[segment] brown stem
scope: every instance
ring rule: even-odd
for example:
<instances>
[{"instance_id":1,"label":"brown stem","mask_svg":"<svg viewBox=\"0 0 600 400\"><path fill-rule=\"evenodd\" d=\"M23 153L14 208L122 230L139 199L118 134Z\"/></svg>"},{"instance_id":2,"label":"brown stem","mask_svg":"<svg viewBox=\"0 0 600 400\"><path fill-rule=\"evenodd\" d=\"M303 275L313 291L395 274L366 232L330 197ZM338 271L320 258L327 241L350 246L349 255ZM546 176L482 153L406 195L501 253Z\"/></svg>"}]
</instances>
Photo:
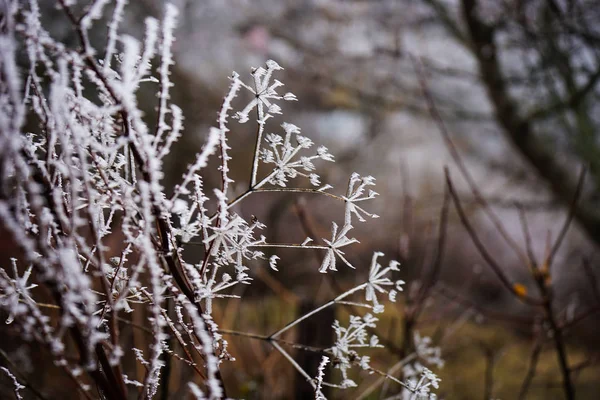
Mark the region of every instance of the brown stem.
<instances>
[{"instance_id":1,"label":"brown stem","mask_svg":"<svg viewBox=\"0 0 600 400\"><path fill-rule=\"evenodd\" d=\"M503 239L523 262L526 263L527 259L525 255L518 245L509 235L498 217L490 206L485 198L482 194L466 166L459 152L452 139L449 131L439 111L431 93L424 73L420 61L413 59L413 64L416 70L423 95L426 101L430 115L436 124L446 146L461 174L466 180L475 200L482 206L483 210L491 221L498 232Z\"/></svg>"},{"instance_id":2,"label":"brown stem","mask_svg":"<svg viewBox=\"0 0 600 400\"><path fill-rule=\"evenodd\" d=\"M450 199L449 189L447 185L444 194L444 198L440 213L440 219L436 255L432 263L431 271L428 279L424 281L415 303L415 308L414 312L415 318L416 320L424 308L425 301L428 297L432 289L438 281L441 271L441 267L444 254L444 250L446 239Z\"/></svg>"},{"instance_id":3,"label":"brown stem","mask_svg":"<svg viewBox=\"0 0 600 400\"><path fill-rule=\"evenodd\" d=\"M308 237L314 238L316 244L319 242L317 238L316 231L312 220L306 211L306 207L301 202L297 202L296 205L295 210L301 222L303 229ZM377 336L382 344L396 354L401 354L402 350L400 347L385 335L381 334L375 329L367 327L368 332ZM326 273L325 277L336 292L343 293L344 291L335 279ZM321 264L322 260L323 254L316 249L314 251L316 260ZM354 306L349 304L344 304L351 312L358 315L359 313L358 309Z\"/></svg>"},{"instance_id":4,"label":"brown stem","mask_svg":"<svg viewBox=\"0 0 600 400\"><path fill-rule=\"evenodd\" d=\"M537 365L542 348L542 340L536 339L530 356L528 368L519 393L518 399L523 400L525 399L530 386L533 379L535 377Z\"/></svg>"},{"instance_id":5,"label":"brown stem","mask_svg":"<svg viewBox=\"0 0 600 400\"><path fill-rule=\"evenodd\" d=\"M562 330L558 326L551 304L550 299L544 303L544 307L546 314L546 318L550 326L550 330L552 334L557 354L560 369L563 379L563 387L565 394L565 398L568 400L573 400L575 397L575 391L570 374L566 351L566 348L562 334Z\"/></svg>"},{"instance_id":6,"label":"brown stem","mask_svg":"<svg viewBox=\"0 0 600 400\"><path fill-rule=\"evenodd\" d=\"M171 249L170 237L171 238L169 226L157 204L158 199L151 198L151 202L153 205L152 211L157 223L157 230L160 238L162 255L167 265L177 284L186 296L198 309L200 316L204 315L200 304L195 301L195 297L191 286L183 268L178 268L173 255L178 253L177 248ZM81 26L78 20L64 0L59 0L67 16L70 20L79 38L84 51L87 64L101 82L115 102L119 103L120 100L108 82L106 78L101 72L95 60L90 56L89 45L86 35ZM147 168L146 163L138 149L132 141L130 148L135 162L141 172L144 181L151 183L151 178ZM122 109L119 112L124 123L124 137L130 138L129 119L128 112ZM227 397L220 369L217 369L217 377L223 389L224 397Z\"/></svg>"},{"instance_id":7,"label":"brown stem","mask_svg":"<svg viewBox=\"0 0 600 400\"><path fill-rule=\"evenodd\" d=\"M481 256L496 275L504 287L516 297L531 305L541 305L540 300L531 297L526 294L518 293L513 284L505 274L502 268L487 250L474 228L471 224L464 211L451 179L448 169L445 169L446 181L456 210L463 225L467 231L471 239Z\"/></svg>"}]
</instances>

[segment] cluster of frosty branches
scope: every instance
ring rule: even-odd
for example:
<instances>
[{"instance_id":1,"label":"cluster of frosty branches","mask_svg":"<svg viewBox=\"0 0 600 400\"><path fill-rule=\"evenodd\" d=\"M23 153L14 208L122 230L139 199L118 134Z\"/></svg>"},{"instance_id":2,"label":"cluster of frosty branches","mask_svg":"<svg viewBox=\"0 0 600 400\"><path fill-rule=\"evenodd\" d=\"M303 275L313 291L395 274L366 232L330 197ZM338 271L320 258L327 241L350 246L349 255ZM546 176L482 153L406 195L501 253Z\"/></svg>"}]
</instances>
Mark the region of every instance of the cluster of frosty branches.
<instances>
[{"instance_id":1,"label":"cluster of frosty branches","mask_svg":"<svg viewBox=\"0 0 600 400\"><path fill-rule=\"evenodd\" d=\"M148 18L143 42L119 32L125 0L117 0L109 13L109 0L95 0L78 15L72 1L58 1L80 42L72 49L54 39L41 24L38 0L30 0L25 7L12 2L6 29L0 35L0 221L19 247L19 256L12 261L10 272L0 268L0 306L25 339L37 342L49 350L57 367L68 374L84 396L93 399L95 386L106 399L125 399L133 392L146 399L158 394L165 357L174 357L195 370L202 385L190 384L191 394L216 400L227 396L219 365L230 358L222 332L212 317L213 301L231 296L235 286L251 283L250 265L264 261L277 270L277 256L266 259L262 249L282 247L325 252L319 272L335 271L338 259L354 269L342 250L358 241L350 236L354 222L376 217L358 204L375 197L374 178L351 174L345 195L330 194L331 185L321 185L315 163L334 159L323 145L312 152L313 142L294 125L285 122L278 131L267 133L269 118L281 112L280 102L297 100L293 93L278 94L282 83L272 77L281 68L274 60L253 71L250 85L234 72L217 120L199 154L168 198L162 183L164 158L183 132L183 112L170 101L173 32L178 10L167 4L162 21ZM376 314L384 311L377 295L386 294L392 302L404 284L389 277L399 266L393 261L384 269L377 260L381 253L375 253L367 282L357 286L265 338L314 385L316 395L323 397L320 388L326 385L345 388L356 385L347 374L352 365L371 371L368 355L358 355L358 348L379 346L376 337L367 338L365 328L374 326L377 319L370 314L351 317L348 328L336 321L337 341L327 352L342 375L341 384L324 381L325 361L316 379L301 368L279 343L279 336L326 307L347 302L351 296L364 291L364 300L352 301ZM315 237L298 244L269 243L258 232L266 226L235 213L234 206L255 192L284 191L328 196L344 203L344 220L341 226L332 221L332 238L322 238L323 245L311 244ZM228 141L231 117L245 124L255 109L258 129L255 150L246 191L234 197L230 188ZM152 338L146 349L124 347L120 331L129 313L142 313ZM154 126L143 118L137 91L150 84L159 95ZM102 52L92 46L87 32L108 13L109 17L106 47ZM210 156L220 158L221 187L208 190L204 180ZM200 263L185 262L181 245L194 242L201 245L204 254ZM124 371L123 358L134 358L146 372L132 379ZM233 102L241 90L251 91L252 100L238 112ZM18 43L23 43L27 67L17 66ZM421 392L424 385L399 382L413 393ZM300 178L316 188L287 186ZM71 340L76 345L76 355L69 354ZM428 376L426 382L438 383Z\"/></svg>"}]
</instances>

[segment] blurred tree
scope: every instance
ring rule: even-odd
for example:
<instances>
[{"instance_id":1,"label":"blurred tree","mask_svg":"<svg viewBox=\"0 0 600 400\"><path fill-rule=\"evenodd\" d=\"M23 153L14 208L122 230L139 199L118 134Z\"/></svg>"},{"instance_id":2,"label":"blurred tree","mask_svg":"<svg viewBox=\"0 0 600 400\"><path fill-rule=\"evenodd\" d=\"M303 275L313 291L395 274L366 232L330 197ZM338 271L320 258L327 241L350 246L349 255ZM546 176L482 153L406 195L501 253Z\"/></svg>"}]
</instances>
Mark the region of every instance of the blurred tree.
<instances>
[{"instance_id":1,"label":"blurred tree","mask_svg":"<svg viewBox=\"0 0 600 400\"><path fill-rule=\"evenodd\" d=\"M488 141L487 131L500 131L515 152L548 187L556 200L567 205L575 192L579 164L589 166L591 176L576 210L576 219L594 243L600 246L600 163L598 82L600 78L600 8L595 0L530 0L423 0L419 2L381 0L377 1L339 1L290 3L277 19L266 17L252 23L268 26L271 36L286 43L303 59L299 73L319 81L321 90L329 90L321 99L322 106L349 109L363 113L370 108L392 111L407 111L417 116L427 116L428 112L414 74L411 55L420 57L429 78L435 100L445 119L454 124L471 124L470 131L478 133L477 146ZM520 176L530 175L529 171L515 171L516 166L485 160L487 166Z\"/></svg>"},{"instance_id":2,"label":"blurred tree","mask_svg":"<svg viewBox=\"0 0 600 400\"><path fill-rule=\"evenodd\" d=\"M493 107L494 116L506 137L550 187L557 198L568 204L575 192L576 180L573 162L564 162L566 158L588 165L592 178L589 192L582 197L576 211L577 220L596 244L600 244L600 214L598 210L598 199L600 184L600 151L598 139L598 81L600 77L600 36L597 32L600 14L596 1L579 1L557 2L553 0L491 2L472 0L461 0L461 18L452 18L447 7L437 0L428 0L448 30L458 38L473 55L477 62L481 82L484 86Z\"/></svg>"}]
</instances>

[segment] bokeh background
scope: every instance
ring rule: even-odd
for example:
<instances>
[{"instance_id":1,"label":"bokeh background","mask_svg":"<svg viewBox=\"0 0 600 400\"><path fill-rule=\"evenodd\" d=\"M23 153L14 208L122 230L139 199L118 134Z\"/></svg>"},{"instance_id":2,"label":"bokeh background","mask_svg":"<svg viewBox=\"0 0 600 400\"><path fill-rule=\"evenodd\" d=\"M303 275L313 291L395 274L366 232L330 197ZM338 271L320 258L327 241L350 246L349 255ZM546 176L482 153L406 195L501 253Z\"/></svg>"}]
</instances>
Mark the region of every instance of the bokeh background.
<instances>
[{"instance_id":1,"label":"bokeh background","mask_svg":"<svg viewBox=\"0 0 600 400\"><path fill-rule=\"evenodd\" d=\"M542 265L571 213L573 218L549 269L554 309L564 335L578 399L596 399L600 393L598 360L600 292L599 284L600 206L600 2L591 0L182 0L172 2L180 9L174 53L172 100L184 110L185 133L168 158L165 186L173 186L196 155L215 120L233 70L250 80L250 70L273 58L285 69L277 76L299 100L283 104L283 115L269 121L268 130L285 121L298 125L306 136L329 147L337 163L318 165L324 180L342 192L352 171L377 177L378 198L367 207L382 217L357 227L356 237L362 242L348 256L358 267L356 271L342 268L335 276L325 278L317 272L319 260L313 253L281 252L280 273L258 263L252 267L255 284L240 293L244 299L224 302L216 313L222 328L267 334L303 311L333 296L336 289L365 279L372 251L379 250L402 262L402 278L409 282L397 305L388 307L378 331L393 347L373 354L374 363L386 370L411 351L413 333L429 334L440 347L447 365L435 371L442 377L441 399L517 398L528 373L536 364L526 399L562 398L561 378L553 342L541 320L544 311L525 304L503 286L473 243L452 202L445 200L447 167L465 212L487 252L519 289L537 296L535 280L520 253ZM238 361L223 367L231 396L249 398L308 398L302 379L284 359L259 342L232 336L230 350ZM248 218L253 215L266 224L269 242L301 242L309 229L319 237L329 237L330 221L342 219L340 204L321 198L285 194L250 197L237 211ZM231 122L233 189L242 192L247 188L256 127ZM162 17L165 2L156 0L136 0L129 3L121 29L141 38L145 16ZM327 346L332 319L345 317L350 310L340 307L294 332L296 342ZM63 42L76 46L74 31L52 1L41 1L47 28ZM24 369L33 371L30 347L10 341L3 347L12 357L20 351ZM171 398L182 398L186 372L174 366L170 387ZM155 88L149 85L140 102L150 115L156 105ZM101 49L107 25L98 23L91 37ZM357 398L360 390L330 393L332 398ZM502 234L487 214L494 213L506 230ZM386 389L377 389L369 398L385 398ZM440 224L446 233L442 252L439 245ZM377 379L364 375L365 388ZM413 321L415 303L423 309ZM440 221L444 208L448 210L446 224ZM306 366L316 362L298 355ZM217 174L206 178L216 184L220 178ZM582 169L587 171L582 183L578 184ZM420 298L424 286L428 288L426 299Z\"/></svg>"}]
</instances>

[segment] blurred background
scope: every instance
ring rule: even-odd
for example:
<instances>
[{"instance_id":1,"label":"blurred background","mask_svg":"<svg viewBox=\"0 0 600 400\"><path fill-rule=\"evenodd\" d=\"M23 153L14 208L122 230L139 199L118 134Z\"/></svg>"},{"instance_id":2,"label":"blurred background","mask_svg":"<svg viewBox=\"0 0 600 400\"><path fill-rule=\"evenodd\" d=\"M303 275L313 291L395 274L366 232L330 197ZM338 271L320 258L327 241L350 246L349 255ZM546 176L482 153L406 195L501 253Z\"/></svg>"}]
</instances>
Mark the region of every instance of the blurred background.
<instances>
[{"instance_id":1,"label":"blurred background","mask_svg":"<svg viewBox=\"0 0 600 400\"><path fill-rule=\"evenodd\" d=\"M561 373L543 309L523 303L518 294L539 295L532 263L551 279L552 310L566 342L571 375L579 399L596 399L600 390L598 361L600 302L598 251L600 244L600 2L593 0L174 0L180 11L174 53L172 101L184 110L185 133L168 158L165 187L176 183L203 143L235 70L249 81L251 69L273 58L285 69L277 77L299 100L282 104L283 115L268 121L267 132L285 121L298 125L305 136L327 146L336 158L335 164L318 165L324 182L333 184L335 193L343 193L351 172L376 176L379 197L366 207L382 217L356 227L356 236L361 242L347 256L357 267L326 278L318 273L319 257L311 253L282 252L278 274L258 262L250 272L256 282L243 295L243 300L224 302L216 313L220 327L267 335L303 311L333 297L337 290L365 280L372 251L380 250L402 263L401 277L409 283L397 304L389 306L377 331L391 346L373 355L373 362L383 371L414 350L413 334L431 335L446 361L444 368L431 367L442 377L441 399L518 398L527 384L523 398L540 399L563 398ZM303 382L288 363L262 343L231 336L231 352L238 360L223 367L230 396L248 398L309 398ZM249 219L252 214L267 225L268 242L300 242L312 231L316 237L328 237L332 220L343 220L340 205L327 199L284 194L250 197L237 211ZM247 188L256 127L231 121L233 191L242 192ZM350 311L340 307L293 333L297 342L328 347L332 319L343 318ZM122 29L142 38L145 16L162 17L164 1L138 0L129 3ZM76 46L76 36L53 1L41 1L49 30L58 38ZM365 375L361 390L330 392L331 398L356 398L377 378ZM155 88L148 85L148 95L139 100L151 115L156 104ZM513 291L501 283L482 251L509 277ZM395 392L383 385L366 398L385 398ZM185 372L174 372L171 387L174 399ZM449 198L444 169L448 168L457 197ZM98 23L92 36L102 44L106 26ZM297 354L303 364L315 363L307 356ZM467 218L474 234L469 234L461 217ZM462 215L456 213L456 198L460 199ZM205 178L217 185L219 175Z\"/></svg>"}]
</instances>

